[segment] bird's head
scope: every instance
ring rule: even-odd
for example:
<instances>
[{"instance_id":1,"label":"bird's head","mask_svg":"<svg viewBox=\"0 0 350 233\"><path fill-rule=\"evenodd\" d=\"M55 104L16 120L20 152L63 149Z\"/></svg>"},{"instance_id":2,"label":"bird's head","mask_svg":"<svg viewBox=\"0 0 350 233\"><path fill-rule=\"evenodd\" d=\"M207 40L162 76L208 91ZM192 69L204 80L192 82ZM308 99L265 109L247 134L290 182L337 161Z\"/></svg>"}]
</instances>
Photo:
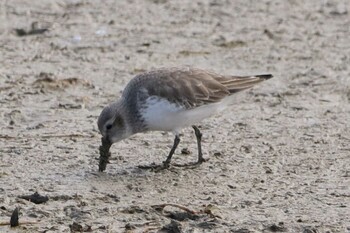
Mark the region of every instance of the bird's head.
<instances>
[{"instance_id":1,"label":"bird's head","mask_svg":"<svg viewBox=\"0 0 350 233\"><path fill-rule=\"evenodd\" d=\"M103 137L104 138L111 143L114 143L122 140L130 136L130 134L128 131L126 123L125 115L122 107L120 103L116 102L111 104L104 108L100 115L98 119L98 126L99 130Z\"/></svg>"}]
</instances>

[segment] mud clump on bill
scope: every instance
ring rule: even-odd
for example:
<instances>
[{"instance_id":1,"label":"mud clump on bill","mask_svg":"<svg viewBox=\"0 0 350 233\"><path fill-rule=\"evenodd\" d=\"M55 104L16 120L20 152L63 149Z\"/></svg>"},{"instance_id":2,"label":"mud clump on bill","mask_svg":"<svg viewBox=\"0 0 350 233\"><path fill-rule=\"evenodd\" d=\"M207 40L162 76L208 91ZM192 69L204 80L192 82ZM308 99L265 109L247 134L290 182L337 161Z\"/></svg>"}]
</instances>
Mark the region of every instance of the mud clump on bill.
<instances>
[{"instance_id":1,"label":"mud clump on bill","mask_svg":"<svg viewBox=\"0 0 350 233\"><path fill-rule=\"evenodd\" d=\"M111 155L110 151L109 151L112 144L111 142L102 137L101 140L102 145L99 148L100 155L99 162L99 172L103 172L106 168L108 162L109 164L109 158Z\"/></svg>"}]
</instances>

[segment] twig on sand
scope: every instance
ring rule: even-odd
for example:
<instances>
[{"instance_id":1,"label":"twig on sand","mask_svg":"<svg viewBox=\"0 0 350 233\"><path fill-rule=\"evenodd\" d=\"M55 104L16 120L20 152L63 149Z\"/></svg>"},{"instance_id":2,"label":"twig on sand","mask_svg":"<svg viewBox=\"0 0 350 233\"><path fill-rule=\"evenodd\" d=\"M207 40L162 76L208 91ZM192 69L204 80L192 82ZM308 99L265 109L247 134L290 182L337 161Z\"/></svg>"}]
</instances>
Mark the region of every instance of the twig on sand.
<instances>
[{"instance_id":1,"label":"twig on sand","mask_svg":"<svg viewBox=\"0 0 350 233\"><path fill-rule=\"evenodd\" d=\"M178 208L183 210L189 213L194 215L199 213L197 212L192 210L186 207L176 204L168 203L164 203L166 204L155 205L151 206L156 209L160 209L163 210L166 206L170 206Z\"/></svg>"},{"instance_id":2,"label":"twig on sand","mask_svg":"<svg viewBox=\"0 0 350 233\"><path fill-rule=\"evenodd\" d=\"M142 231L143 233L153 231L159 229L159 224L157 222L153 221L147 221L149 222L139 223L127 223L125 226L126 232L132 232L137 228L143 228Z\"/></svg>"},{"instance_id":3,"label":"twig on sand","mask_svg":"<svg viewBox=\"0 0 350 233\"><path fill-rule=\"evenodd\" d=\"M0 135L0 138L5 139L17 139L34 138L66 138L77 137L86 138L90 138L94 137L93 135L83 134L52 134L50 135L23 135L22 137L18 137L6 135Z\"/></svg>"},{"instance_id":4,"label":"twig on sand","mask_svg":"<svg viewBox=\"0 0 350 233\"><path fill-rule=\"evenodd\" d=\"M0 226L6 226L8 225L12 227L16 227L20 225L31 224L35 224L39 222L23 221L22 220L20 224L19 220L19 214L20 208L18 207L16 207L12 213L10 220L11 221L1 222L0 221Z\"/></svg>"},{"instance_id":5,"label":"twig on sand","mask_svg":"<svg viewBox=\"0 0 350 233\"><path fill-rule=\"evenodd\" d=\"M195 211L183 206L177 204L165 203L166 204L155 205L151 206L155 209L161 211L163 211L166 206L170 206L178 208L194 216L199 216L204 214L209 215L209 216L214 218L218 218L222 219L222 217L217 213L218 208L210 204L204 207L206 208L202 209L198 210L200 211Z\"/></svg>"},{"instance_id":6,"label":"twig on sand","mask_svg":"<svg viewBox=\"0 0 350 233\"><path fill-rule=\"evenodd\" d=\"M16 137L7 135L0 135L0 138L5 139L16 139Z\"/></svg>"},{"instance_id":7,"label":"twig on sand","mask_svg":"<svg viewBox=\"0 0 350 233\"><path fill-rule=\"evenodd\" d=\"M19 225L26 225L33 224L37 224L40 222L26 221L21 221ZM5 226L10 225L10 222L0 222L0 226Z\"/></svg>"},{"instance_id":8,"label":"twig on sand","mask_svg":"<svg viewBox=\"0 0 350 233\"><path fill-rule=\"evenodd\" d=\"M68 135L63 134L60 134L56 135L42 135L39 137L44 138L58 138L73 137L84 137L82 138L88 137L90 138L94 136L86 134L66 134Z\"/></svg>"}]
</instances>

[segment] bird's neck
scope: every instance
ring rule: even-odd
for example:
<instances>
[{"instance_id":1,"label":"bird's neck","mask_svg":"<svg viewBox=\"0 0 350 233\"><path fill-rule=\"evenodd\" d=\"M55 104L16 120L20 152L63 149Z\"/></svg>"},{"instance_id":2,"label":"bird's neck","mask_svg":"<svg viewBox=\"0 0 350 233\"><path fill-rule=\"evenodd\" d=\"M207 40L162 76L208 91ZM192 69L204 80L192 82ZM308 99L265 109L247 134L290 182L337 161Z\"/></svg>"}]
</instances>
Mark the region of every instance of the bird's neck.
<instances>
[{"instance_id":1,"label":"bird's neck","mask_svg":"<svg viewBox=\"0 0 350 233\"><path fill-rule=\"evenodd\" d=\"M127 128L127 132L131 135L138 133L147 131L147 127L146 126L143 118L139 111L137 104L137 102L132 99L128 99L128 100L124 99L120 99L119 101L121 112L123 115L127 124L126 123Z\"/></svg>"}]
</instances>

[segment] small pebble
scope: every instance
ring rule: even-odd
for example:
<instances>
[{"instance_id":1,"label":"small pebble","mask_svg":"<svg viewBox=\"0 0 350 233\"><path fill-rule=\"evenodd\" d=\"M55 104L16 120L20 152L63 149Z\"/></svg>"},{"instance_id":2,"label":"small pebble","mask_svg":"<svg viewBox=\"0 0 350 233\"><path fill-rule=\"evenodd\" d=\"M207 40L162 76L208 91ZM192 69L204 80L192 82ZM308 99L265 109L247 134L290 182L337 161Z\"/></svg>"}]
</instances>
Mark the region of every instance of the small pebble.
<instances>
[{"instance_id":1,"label":"small pebble","mask_svg":"<svg viewBox=\"0 0 350 233\"><path fill-rule=\"evenodd\" d=\"M188 150L188 148L184 148L181 150L181 154L187 155L192 153L191 152L191 151Z\"/></svg>"}]
</instances>

